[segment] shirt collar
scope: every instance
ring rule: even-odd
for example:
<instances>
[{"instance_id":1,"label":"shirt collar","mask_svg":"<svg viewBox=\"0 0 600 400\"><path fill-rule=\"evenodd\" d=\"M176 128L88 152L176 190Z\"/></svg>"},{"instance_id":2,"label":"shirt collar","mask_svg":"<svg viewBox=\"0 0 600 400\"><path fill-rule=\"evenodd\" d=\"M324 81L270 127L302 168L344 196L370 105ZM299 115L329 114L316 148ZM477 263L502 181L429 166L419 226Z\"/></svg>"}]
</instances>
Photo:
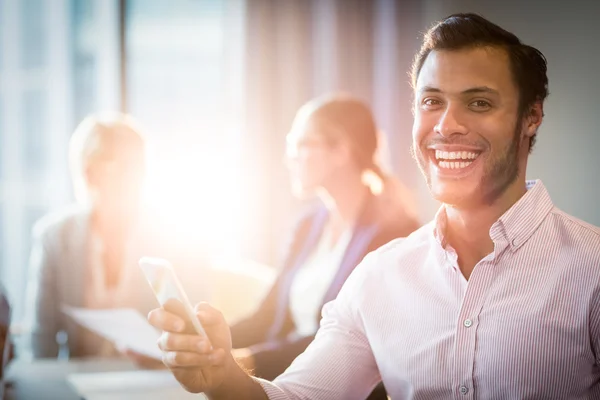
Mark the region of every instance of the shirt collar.
<instances>
[{"instance_id":1,"label":"shirt collar","mask_svg":"<svg viewBox=\"0 0 600 400\"><path fill-rule=\"evenodd\" d=\"M490 230L490 236L494 241L501 235L507 238L513 252L527 241L544 220L548 214L554 207L552 200L541 180L527 181L527 192L508 210L501 216L497 222L493 224Z\"/></svg>"},{"instance_id":2,"label":"shirt collar","mask_svg":"<svg viewBox=\"0 0 600 400\"><path fill-rule=\"evenodd\" d=\"M502 238L507 240L512 250L514 251L524 244L531 236L543 221L554 206L548 192L540 179L526 182L527 192L493 224L490 230L490 238L495 242ZM442 248L446 248L447 243L444 234L446 230L447 222L447 217L445 207L443 204L436 214L434 220L433 233L436 240Z\"/></svg>"}]
</instances>

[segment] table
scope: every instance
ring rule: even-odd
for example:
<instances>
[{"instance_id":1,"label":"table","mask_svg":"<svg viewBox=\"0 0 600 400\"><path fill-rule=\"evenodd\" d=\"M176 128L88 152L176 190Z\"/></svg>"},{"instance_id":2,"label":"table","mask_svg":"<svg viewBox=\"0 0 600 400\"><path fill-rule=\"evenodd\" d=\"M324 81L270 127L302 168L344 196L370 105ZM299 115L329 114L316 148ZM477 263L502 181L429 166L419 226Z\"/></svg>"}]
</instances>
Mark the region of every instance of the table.
<instances>
[{"instance_id":1,"label":"table","mask_svg":"<svg viewBox=\"0 0 600 400\"><path fill-rule=\"evenodd\" d=\"M7 380L12 383L6 390L6 400L80 400L79 396L66 381L67 374L82 372L101 372L135 370L135 365L127 359L83 359L75 361L61 361L54 359L46 359L30 361L16 359L11 362L7 371Z\"/></svg>"}]
</instances>

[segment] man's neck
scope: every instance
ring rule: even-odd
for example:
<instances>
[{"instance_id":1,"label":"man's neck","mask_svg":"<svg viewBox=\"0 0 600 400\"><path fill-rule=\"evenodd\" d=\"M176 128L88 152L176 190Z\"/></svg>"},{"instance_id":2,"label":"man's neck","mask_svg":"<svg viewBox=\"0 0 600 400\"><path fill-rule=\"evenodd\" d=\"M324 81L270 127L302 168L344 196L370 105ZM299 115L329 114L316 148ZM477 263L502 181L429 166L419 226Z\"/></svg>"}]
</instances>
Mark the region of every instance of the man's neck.
<instances>
[{"instance_id":1,"label":"man's neck","mask_svg":"<svg viewBox=\"0 0 600 400\"><path fill-rule=\"evenodd\" d=\"M494 244L489 234L492 225L526 193L526 185L524 180L519 180L512 185L490 205L483 205L461 208L446 205L447 225L445 236L448 243L454 248L458 255L458 264L464 276L468 279L476 264L494 250Z\"/></svg>"}]
</instances>

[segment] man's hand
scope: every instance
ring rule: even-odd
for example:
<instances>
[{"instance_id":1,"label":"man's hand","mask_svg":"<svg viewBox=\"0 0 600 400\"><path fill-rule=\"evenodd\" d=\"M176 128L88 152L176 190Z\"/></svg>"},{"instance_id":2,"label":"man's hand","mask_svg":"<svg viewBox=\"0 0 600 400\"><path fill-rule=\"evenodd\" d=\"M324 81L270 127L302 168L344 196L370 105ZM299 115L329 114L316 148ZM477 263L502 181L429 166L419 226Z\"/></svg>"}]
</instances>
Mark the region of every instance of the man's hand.
<instances>
[{"instance_id":1,"label":"man's hand","mask_svg":"<svg viewBox=\"0 0 600 400\"><path fill-rule=\"evenodd\" d=\"M168 312L162 308L151 311L148 317L150 324L163 332L159 340L158 344L163 353L163 362L172 372L175 377L186 390L193 393L218 391L226 378L235 373L232 368L239 368L231 355L231 339L230 330L221 313L204 302L196 306L196 313L208 336L208 340L196 334L188 334L182 333L185 329L185 321L176 315Z\"/></svg>"}]
</instances>

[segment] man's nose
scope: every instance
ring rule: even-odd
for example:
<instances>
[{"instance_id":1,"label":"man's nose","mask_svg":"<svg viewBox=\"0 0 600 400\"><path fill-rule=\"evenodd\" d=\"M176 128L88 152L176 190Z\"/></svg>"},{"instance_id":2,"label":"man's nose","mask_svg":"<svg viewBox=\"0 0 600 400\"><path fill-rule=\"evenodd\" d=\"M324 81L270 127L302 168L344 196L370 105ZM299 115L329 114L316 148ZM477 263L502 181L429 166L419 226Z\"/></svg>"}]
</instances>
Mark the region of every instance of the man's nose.
<instances>
[{"instance_id":1,"label":"man's nose","mask_svg":"<svg viewBox=\"0 0 600 400\"><path fill-rule=\"evenodd\" d=\"M447 137L458 134L463 135L467 134L468 130L463 122L463 116L464 110L458 105L449 103L434 128L434 131L442 136Z\"/></svg>"}]
</instances>

